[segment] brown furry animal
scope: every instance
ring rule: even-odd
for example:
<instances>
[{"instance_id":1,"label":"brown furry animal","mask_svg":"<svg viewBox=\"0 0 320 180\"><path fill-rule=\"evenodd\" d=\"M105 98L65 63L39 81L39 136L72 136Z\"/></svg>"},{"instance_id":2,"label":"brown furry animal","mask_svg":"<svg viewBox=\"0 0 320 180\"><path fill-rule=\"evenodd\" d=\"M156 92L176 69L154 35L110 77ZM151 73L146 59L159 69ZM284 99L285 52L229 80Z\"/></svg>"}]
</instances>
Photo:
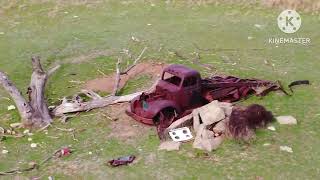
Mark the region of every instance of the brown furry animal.
<instances>
[{"instance_id":1,"label":"brown furry animal","mask_svg":"<svg viewBox=\"0 0 320 180\"><path fill-rule=\"evenodd\" d=\"M266 110L263 106L256 104L252 104L254 105L251 105L246 108L238 107L234 107L234 108L229 119L229 122L227 124L227 134L232 137L238 140L242 140L247 141L253 137L254 137L256 129L265 127L265 126L273 120L273 116L271 112Z\"/></svg>"}]
</instances>

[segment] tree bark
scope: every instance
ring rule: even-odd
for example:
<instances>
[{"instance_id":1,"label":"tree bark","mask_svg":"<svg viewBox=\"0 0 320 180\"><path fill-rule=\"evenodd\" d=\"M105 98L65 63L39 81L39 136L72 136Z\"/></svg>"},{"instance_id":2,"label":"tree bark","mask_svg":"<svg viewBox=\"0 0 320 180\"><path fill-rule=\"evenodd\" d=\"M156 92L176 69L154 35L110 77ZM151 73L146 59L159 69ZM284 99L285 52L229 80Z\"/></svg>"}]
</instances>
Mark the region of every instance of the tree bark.
<instances>
[{"instance_id":1,"label":"tree bark","mask_svg":"<svg viewBox=\"0 0 320 180\"><path fill-rule=\"evenodd\" d=\"M134 63L123 72L120 71L120 65L121 61L118 59L116 70L117 76L115 80L116 81L112 96L102 97L92 91L84 90L81 92L92 99L90 101L84 102L80 96L75 95L73 99L68 101L65 97L61 104L55 108L50 112L46 103L44 93L45 95L45 88L48 77L58 69L59 69L60 65L58 65L50 70L46 73L43 69L41 65L39 57L32 57L32 64L33 72L31 76L30 84L27 92L29 99L28 101L24 98L19 90L14 85L9 79L6 74L0 71L0 83L4 88L10 95L16 104L21 117L23 123L25 127L39 128L48 126L52 121L52 116L65 116L65 114L92 110L92 109L104 107L113 104L125 102L128 102L142 93L143 92L139 92L122 96L116 96L121 78L120 76L129 72L137 63L141 58L143 54L147 48L145 47L142 51L140 55L135 59Z\"/></svg>"},{"instance_id":2,"label":"tree bark","mask_svg":"<svg viewBox=\"0 0 320 180\"><path fill-rule=\"evenodd\" d=\"M121 79L121 75L120 66L121 60L119 57L116 65L116 74L115 83L112 94L114 96L116 96L117 92L119 88L119 86Z\"/></svg>"},{"instance_id":3,"label":"tree bark","mask_svg":"<svg viewBox=\"0 0 320 180\"><path fill-rule=\"evenodd\" d=\"M22 94L16 87L9 79L6 74L0 71L0 83L4 88L10 95L14 101L20 114L22 122L25 127L33 127L38 128L47 125L52 122L52 119L49 112L48 108L46 104L44 95L46 82L48 77L46 73L43 69L41 65L39 57L33 57L32 62L33 72L31 76L30 86L29 87L27 93L29 97L29 102L22 96ZM61 66L58 66L49 71L52 73Z\"/></svg>"},{"instance_id":4,"label":"tree bark","mask_svg":"<svg viewBox=\"0 0 320 180\"><path fill-rule=\"evenodd\" d=\"M47 80L47 75L42 68L39 57L33 57L32 60L33 72L31 78L30 85L28 89L29 101L29 103L32 108L32 115L31 122L27 123L33 126L42 127L40 126L46 125L52 122L52 119L49 112L48 107L45 101L44 92L45 94L45 88Z\"/></svg>"},{"instance_id":5,"label":"tree bark","mask_svg":"<svg viewBox=\"0 0 320 180\"><path fill-rule=\"evenodd\" d=\"M6 74L0 71L0 83L9 94L12 98L14 101L20 114L22 120L25 121L26 121L31 118L32 114L32 108L22 95L22 94L10 80Z\"/></svg>"},{"instance_id":6,"label":"tree bark","mask_svg":"<svg viewBox=\"0 0 320 180\"><path fill-rule=\"evenodd\" d=\"M132 94L121 96L110 96L104 97L100 99L94 99L90 101L86 102L78 102L74 101L70 102L65 101L60 105L53 109L52 114L52 115L57 116L64 116L64 114L71 113L86 111L93 110L91 109L101 108L110 105L118 103L128 102L142 93L143 92L138 92Z\"/></svg>"}]
</instances>

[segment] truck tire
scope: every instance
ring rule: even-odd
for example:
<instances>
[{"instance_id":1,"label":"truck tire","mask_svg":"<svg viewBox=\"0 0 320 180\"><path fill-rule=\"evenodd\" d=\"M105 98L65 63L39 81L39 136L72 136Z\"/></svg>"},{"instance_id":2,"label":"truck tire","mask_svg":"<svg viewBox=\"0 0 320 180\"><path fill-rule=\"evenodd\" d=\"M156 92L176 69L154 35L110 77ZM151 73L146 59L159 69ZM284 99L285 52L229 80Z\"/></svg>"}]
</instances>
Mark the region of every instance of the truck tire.
<instances>
[{"instance_id":1,"label":"truck tire","mask_svg":"<svg viewBox=\"0 0 320 180\"><path fill-rule=\"evenodd\" d=\"M154 125L156 126L159 138L162 139L163 139L164 136L163 135L164 130L171 125L171 123L175 120L176 114L176 110L174 108L168 107L169 108L162 109L153 119Z\"/></svg>"}]
</instances>

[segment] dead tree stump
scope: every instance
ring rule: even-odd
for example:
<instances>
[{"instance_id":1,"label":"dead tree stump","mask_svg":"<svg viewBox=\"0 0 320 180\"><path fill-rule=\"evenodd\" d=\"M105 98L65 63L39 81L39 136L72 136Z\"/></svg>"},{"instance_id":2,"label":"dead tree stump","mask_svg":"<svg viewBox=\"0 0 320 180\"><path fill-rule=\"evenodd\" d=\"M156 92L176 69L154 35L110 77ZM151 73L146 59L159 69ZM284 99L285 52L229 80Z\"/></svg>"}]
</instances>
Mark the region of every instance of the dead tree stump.
<instances>
[{"instance_id":1,"label":"dead tree stump","mask_svg":"<svg viewBox=\"0 0 320 180\"><path fill-rule=\"evenodd\" d=\"M27 127L32 127L39 128L47 125L52 122L52 117L51 117L44 97L45 87L47 81L48 75L58 68L56 67L46 73L43 69L41 65L39 57L33 57L32 62L33 72L31 76L30 84L28 88L27 93L29 97L28 102L22 94L10 80L6 74L0 71L0 83L4 88L10 95L14 101L20 114L23 125Z\"/></svg>"},{"instance_id":2,"label":"dead tree stump","mask_svg":"<svg viewBox=\"0 0 320 180\"><path fill-rule=\"evenodd\" d=\"M33 72L31 76L30 84L27 91L28 97L28 102L25 98L4 72L0 71L0 83L9 94L14 101L20 114L23 125L28 128L38 128L47 127L53 121L53 117L66 117L65 114L87 111L94 109L99 108L118 103L127 102L131 101L134 98L141 94L141 92L133 93L128 95L120 96L116 96L117 92L119 88L119 84L121 79L120 76L128 73L137 63L141 58L147 47L145 47L142 51L140 55L135 59L133 64L124 71L120 71L120 59L118 59L117 67L116 68L117 76L115 80L116 81L113 93L110 96L102 97L92 91L84 90L81 92L90 98L91 100L84 102L79 95L75 95L76 98L70 101L64 98L60 105L56 106L50 112L45 99L45 88L48 77L56 71L61 65L58 65L46 72L43 69L39 57L32 57L32 66Z\"/></svg>"}]
</instances>

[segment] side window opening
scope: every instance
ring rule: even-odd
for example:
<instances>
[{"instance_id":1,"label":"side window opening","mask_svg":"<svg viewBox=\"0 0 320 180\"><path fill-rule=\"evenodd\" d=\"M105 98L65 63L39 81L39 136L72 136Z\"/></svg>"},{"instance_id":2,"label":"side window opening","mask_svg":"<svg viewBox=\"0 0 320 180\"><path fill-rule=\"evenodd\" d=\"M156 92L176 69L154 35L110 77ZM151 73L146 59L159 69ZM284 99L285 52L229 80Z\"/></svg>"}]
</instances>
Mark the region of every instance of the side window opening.
<instances>
[{"instance_id":1,"label":"side window opening","mask_svg":"<svg viewBox=\"0 0 320 180\"><path fill-rule=\"evenodd\" d=\"M167 72L165 72L163 76L163 80L170 83L175 85L178 86L180 85L181 81L182 81L180 77L174 75Z\"/></svg>"},{"instance_id":2,"label":"side window opening","mask_svg":"<svg viewBox=\"0 0 320 180\"><path fill-rule=\"evenodd\" d=\"M197 83L197 78L195 77L189 77L185 78L185 79L183 83L183 87L187 87L196 85Z\"/></svg>"}]
</instances>

